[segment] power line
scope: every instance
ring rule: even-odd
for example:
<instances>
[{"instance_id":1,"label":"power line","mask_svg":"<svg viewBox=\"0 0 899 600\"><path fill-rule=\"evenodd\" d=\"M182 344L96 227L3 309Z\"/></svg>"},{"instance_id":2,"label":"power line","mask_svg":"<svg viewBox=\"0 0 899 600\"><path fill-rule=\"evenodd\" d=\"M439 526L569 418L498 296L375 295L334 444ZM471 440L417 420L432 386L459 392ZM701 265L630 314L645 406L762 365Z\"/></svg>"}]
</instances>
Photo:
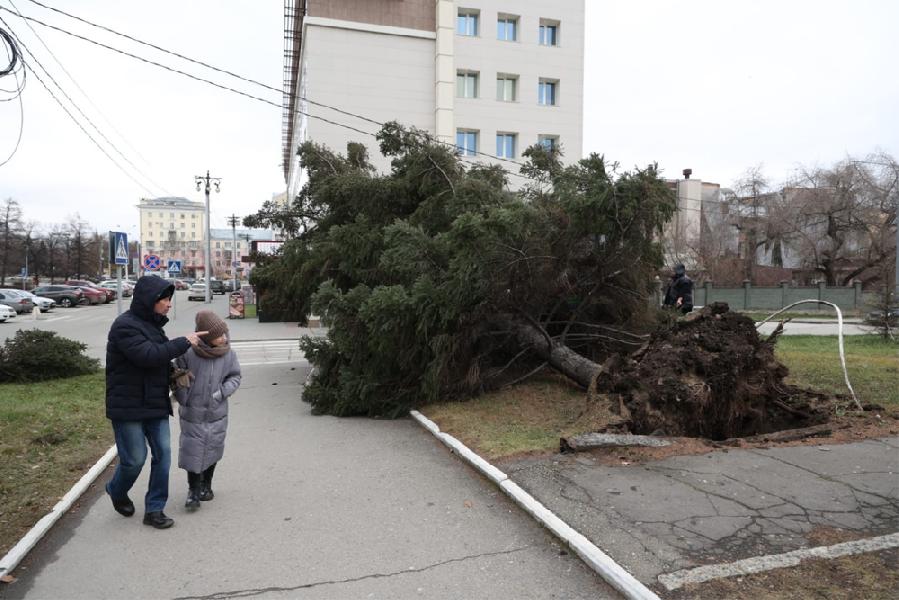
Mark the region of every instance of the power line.
<instances>
[{"instance_id":1,"label":"power line","mask_svg":"<svg viewBox=\"0 0 899 600\"><path fill-rule=\"evenodd\" d=\"M20 44L46 75L84 119L88 122L105 142L126 162L141 176L158 189L169 195L171 195L160 185L147 175L124 154L100 129L85 113L59 83L49 72L31 51L19 40ZM72 77L26 20L26 24L63 70L74 82ZM143 189L152 195L154 194L146 187L142 185ZM22 14L18 12L18 16L24 19ZM10 2L15 8L15 4L10 0ZM82 94L86 95L82 89Z\"/></svg>"},{"instance_id":2,"label":"power line","mask_svg":"<svg viewBox=\"0 0 899 600\"><path fill-rule=\"evenodd\" d=\"M24 106L21 96L25 86L25 70L18 46L12 36L4 30L0 28L0 35L8 49L9 59L9 64L0 73L0 77L12 75L16 81L16 89L10 92L13 96L7 100L11 100L18 99L20 111L19 110L20 118L19 131L15 145L8 157L0 163L0 167L6 165L16 154L19 148L23 133L24 125ZM22 81L19 83L19 72L23 73Z\"/></svg>"},{"instance_id":3,"label":"power line","mask_svg":"<svg viewBox=\"0 0 899 600\"><path fill-rule=\"evenodd\" d=\"M58 98L31 65L25 62L26 66L37 79L44 88L66 113L79 128L118 169L149 194L153 196L153 192L137 180L118 163L94 138L75 117L71 112ZM0 17L0 20L15 38L19 45L34 59L34 56L14 33L5 20ZM40 62L35 59L39 67L50 77L46 71L40 64Z\"/></svg>"},{"instance_id":4,"label":"power line","mask_svg":"<svg viewBox=\"0 0 899 600\"><path fill-rule=\"evenodd\" d=\"M134 146L131 145L125 137L106 116L103 112L92 100L85 90L81 87L76 79L70 73L27 20L24 21L26 25L57 64L82 95L106 123L113 130L129 149L147 165L149 165L149 163ZM142 173L144 177L159 189L163 191L167 196L173 195L163 187ZM9 0L19 17L25 19L13 0Z\"/></svg>"},{"instance_id":5,"label":"power line","mask_svg":"<svg viewBox=\"0 0 899 600\"><path fill-rule=\"evenodd\" d=\"M152 43L144 41L132 36L72 14L57 8L48 6L36 0L27 0L32 3L70 18L115 35L212 70L258 86L268 90L283 94L283 90L259 81L187 56ZM100 46L178 73L223 89L274 105L274 103L213 82L142 58L73 33L30 17L23 17L45 26ZM300 98L311 104L382 127L384 123L369 117L333 106L315 101L306 97ZM475 151L476 155L482 156L521 167L526 165L512 159L501 157L481 151ZM337 124L321 117L313 116L298 110L294 112L330 123ZM432 138L435 143L455 148L455 144L438 140ZM519 177L531 178L515 173ZM276 104L279 108L283 106Z\"/></svg>"}]
</instances>

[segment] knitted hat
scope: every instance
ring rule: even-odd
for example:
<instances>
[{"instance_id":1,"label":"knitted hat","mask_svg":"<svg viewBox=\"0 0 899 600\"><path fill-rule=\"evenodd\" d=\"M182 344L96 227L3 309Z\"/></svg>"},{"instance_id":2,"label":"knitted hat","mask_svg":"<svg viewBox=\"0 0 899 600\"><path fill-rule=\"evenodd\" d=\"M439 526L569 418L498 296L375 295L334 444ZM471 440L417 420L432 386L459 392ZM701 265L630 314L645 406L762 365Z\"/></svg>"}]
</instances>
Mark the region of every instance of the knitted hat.
<instances>
[{"instance_id":1,"label":"knitted hat","mask_svg":"<svg viewBox=\"0 0 899 600\"><path fill-rule=\"evenodd\" d=\"M219 317L211 310L200 310L196 316L196 327L195 331L206 331L209 332L200 338L208 344L222 335L228 332L228 327L225 321Z\"/></svg>"}]
</instances>

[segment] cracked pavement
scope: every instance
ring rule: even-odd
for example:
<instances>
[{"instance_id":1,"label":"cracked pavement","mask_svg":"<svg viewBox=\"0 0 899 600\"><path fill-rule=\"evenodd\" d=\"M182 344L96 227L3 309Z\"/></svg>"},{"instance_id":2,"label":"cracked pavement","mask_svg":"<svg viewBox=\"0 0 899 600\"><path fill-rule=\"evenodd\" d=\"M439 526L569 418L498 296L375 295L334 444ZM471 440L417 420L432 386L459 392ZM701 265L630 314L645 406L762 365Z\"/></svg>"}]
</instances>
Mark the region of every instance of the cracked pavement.
<instances>
[{"instance_id":1,"label":"cracked pavement","mask_svg":"<svg viewBox=\"0 0 899 600\"><path fill-rule=\"evenodd\" d=\"M243 384L231 405L225 455L216 471L215 498L190 515L184 511L186 480L173 455L168 512L176 526L163 532L141 525L147 466L131 493L138 513L128 520L115 513L102 488L111 471L100 478L71 514L66 515L13 573L19 581L0 588L2 598L105 598L252 599L397 598L621 598L607 584L491 484L457 458L415 421L313 417L299 396L305 368L284 364L246 367ZM173 420L172 440L177 454L177 428Z\"/></svg>"},{"instance_id":2,"label":"cracked pavement","mask_svg":"<svg viewBox=\"0 0 899 600\"><path fill-rule=\"evenodd\" d=\"M846 537L869 537L899 531L899 437L867 440L849 444L720 451L702 455L675 457L643 465L605 466L586 454L562 455L523 459L500 465L511 478L647 585L656 585L658 575L682 569L817 546L808 536L821 528L844 530Z\"/></svg>"}]
</instances>

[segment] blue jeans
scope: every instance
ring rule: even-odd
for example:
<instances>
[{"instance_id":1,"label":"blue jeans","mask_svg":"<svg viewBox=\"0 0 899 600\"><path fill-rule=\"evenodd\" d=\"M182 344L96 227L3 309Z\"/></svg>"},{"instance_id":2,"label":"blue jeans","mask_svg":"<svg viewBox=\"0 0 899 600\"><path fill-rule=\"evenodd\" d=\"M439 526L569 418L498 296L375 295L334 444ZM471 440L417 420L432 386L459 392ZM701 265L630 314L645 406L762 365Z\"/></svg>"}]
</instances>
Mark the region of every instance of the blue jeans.
<instances>
[{"instance_id":1,"label":"blue jeans","mask_svg":"<svg viewBox=\"0 0 899 600\"><path fill-rule=\"evenodd\" d=\"M163 511L168 497L168 488L171 457L169 417L139 421L112 421L118 453L118 463L113 477L107 485L106 490L113 499L120 500L125 498L139 475L147 458L147 445L149 445L152 455L148 490L145 496L145 512Z\"/></svg>"}]
</instances>

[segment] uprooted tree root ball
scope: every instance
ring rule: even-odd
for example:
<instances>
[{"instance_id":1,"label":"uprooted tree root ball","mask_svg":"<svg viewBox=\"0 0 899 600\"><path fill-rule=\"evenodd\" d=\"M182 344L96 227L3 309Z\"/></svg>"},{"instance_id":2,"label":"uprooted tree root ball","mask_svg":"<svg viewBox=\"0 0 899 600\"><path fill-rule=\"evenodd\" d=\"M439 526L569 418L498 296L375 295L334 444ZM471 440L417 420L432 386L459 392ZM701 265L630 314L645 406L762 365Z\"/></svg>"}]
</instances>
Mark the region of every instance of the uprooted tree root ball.
<instances>
[{"instance_id":1,"label":"uprooted tree root ball","mask_svg":"<svg viewBox=\"0 0 899 600\"><path fill-rule=\"evenodd\" d=\"M775 358L774 350L777 334L763 341L757 333L754 322L746 316L730 312L726 303L714 303L679 320L670 328L654 333L647 344L631 356L609 358L594 382L596 392L607 396L613 410L622 417L622 426L634 433L676 436L702 437L715 440L753 435L820 424L828 421L835 398L783 383L789 370Z\"/></svg>"}]
</instances>

